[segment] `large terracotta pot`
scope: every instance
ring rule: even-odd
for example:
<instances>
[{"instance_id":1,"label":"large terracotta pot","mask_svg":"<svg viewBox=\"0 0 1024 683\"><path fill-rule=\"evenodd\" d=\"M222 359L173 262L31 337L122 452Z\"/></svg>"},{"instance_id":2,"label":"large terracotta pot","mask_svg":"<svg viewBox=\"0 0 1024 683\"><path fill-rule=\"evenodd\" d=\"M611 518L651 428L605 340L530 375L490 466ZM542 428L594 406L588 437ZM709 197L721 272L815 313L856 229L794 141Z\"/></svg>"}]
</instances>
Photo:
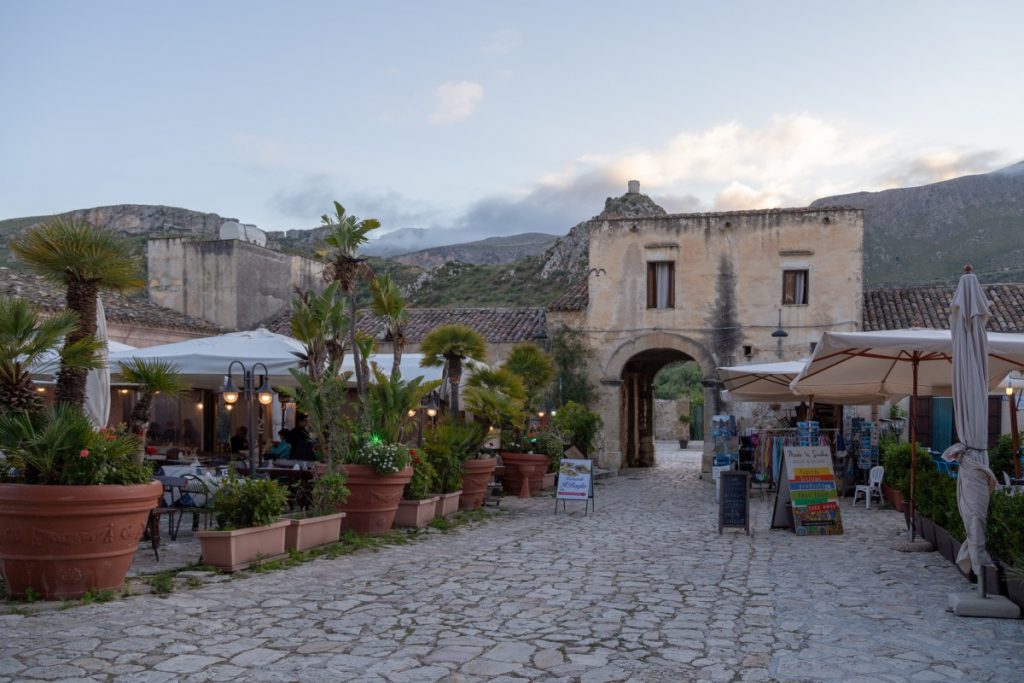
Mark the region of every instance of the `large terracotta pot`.
<instances>
[{"instance_id":1,"label":"large terracotta pot","mask_svg":"<svg viewBox=\"0 0 1024 683\"><path fill-rule=\"evenodd\" d=\"M384 533L391 529L405 486L413 477L413 467L409 466L400 472L388 475L379 475L373 467L365 465L347 465L343 466L347 478L346 485L350 492L349 499L339 508L347 514L342 523L342 528L349 529L360 533L379 534Z\"/></svg>"},{"instance_id":2,"label":"large terracotta pot","mask_svg":"<svg viewBox=\"0 0 1024 683\"><path fill-rule=\"evenodd\" d=\"M90 590L117 590L122 584L146 526L149 511L155 507L164 490L158 481L135 485L85 485L81 486L0 484L0 561L10 597L22 598L28 588L45 599L68 599L80 597Z\"/></svg>"},{"instance_id":3,"label":"large terracotta pot","mask_svg":"<svg viewBox=\"0 0 1024 683\"><path fill-rule=\"evenodd\" d=\"M231 573L246 568L261 560L273 559L284 554L286 531L290 524L290 520L279 520L266 526L252 527L227 531L200 531L195 534L200 540L203 563Z\"/></svg>"},{"instance_id":4,"label":"large terracotta pot","mask_svg":"<svg viewBox=\"0 0 1024 683\"><path fill-rule=\"evenodd\" d=\"M417 500L400 500L394 523L396 526L410 528L423 528L434 519L439 498L432 497L427 499Z\"/></svg>"},{"instance_id":5,"label":"large terracotta pot","mask_svg":"<svg viewBox=\"0 0 1024 683\"><path fill-rule=\"evenodd\" d=\"M285 549L292 550L304 551L318 546L337 543L340 537L341 526L345 513L335 513L327 515L302 518L289 518L289 525L286 529L285 538Z\"/></svg>"},{"instance_id":6,"label":"large terracotta pot","mask_svg":"<svg viewBox=\"0 0 1024 683\"><path fill-rule=\"evenodd\" d=\"M553 489L557 482L558 472L546 472L543 476L543 484L542 489L545 490Z\"/></svg>"},{"instance_id":7,"label":"large terracotta pot","mask_svg":"<svg viewBox=\"0 0 1024 683\"><path fill-rule=\"evenodd\" d=\"M528 498L532 495L540 492L543 486L544 475L548 468L550 461L547 455L509 452L502 452L501 457L506 470L503 479L503 486L506 493L516 493L521 498Z\"/></svg>"},{"instance_id":8,"label":"large terracotta pot","mask_svg":"<svg viewBox=\"0 0 1024 683\"><path fill-rule=\"evenodd\" d=\"M459 499L459 509L478 509L482 506L486 497L487 488L497 463L496 458L467 460L463 464L464 472L462 486L462 493Z\"/></svg>"}]
</instances>

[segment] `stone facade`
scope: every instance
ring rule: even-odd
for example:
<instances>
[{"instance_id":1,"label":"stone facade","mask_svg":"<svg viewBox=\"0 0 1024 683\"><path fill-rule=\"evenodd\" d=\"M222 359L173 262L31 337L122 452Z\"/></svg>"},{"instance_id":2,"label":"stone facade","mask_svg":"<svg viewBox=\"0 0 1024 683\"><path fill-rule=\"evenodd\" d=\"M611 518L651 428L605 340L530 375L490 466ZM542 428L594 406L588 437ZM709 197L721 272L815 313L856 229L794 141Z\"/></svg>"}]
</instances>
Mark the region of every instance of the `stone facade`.
<instances>
[{"instance_id":1,"label":"stone facade","mask_svg":"<svg viewBox=\"0 0 1024 683\"><path fill-rule=\"evenodd\" d=\"M549 328L563 324L583 331L594 355L589 370L599 396L596 407L604 422L598 458L604 468L653 465L653 377L664 365L677 360L695 360L704 371L705 433L710 433L711 415L730 410L721 400L716 368L724 365L805 357L823 332L860 330L862 317L863 213L855 209L790 209L595 219L587 227L590 238L586 297L574 297L582 306L551 307L548 312ZM650 263L672 263L671 297L669 306L649 308ZM806 272L806 303L783 304L784 271ZM711 439L706 440L704 470L710 471ZM786 336L772 335L781 328Z\"/></svg>"},{"instance_id":2,"label":"stone facade","mask_svg":"<svg viewBox=\"0 0 1024 683\"><path fill-rule=\"evenodd\" d=\"M294 287L319 288L323 286L322 265L310 259L277 251L237 239L201 241L189 238L173 237L148 240L147 251L150 299L159 305L207 320L229 329L253 329L265 320L286 308L292 299Z\"/></svg>"}]
</instances>

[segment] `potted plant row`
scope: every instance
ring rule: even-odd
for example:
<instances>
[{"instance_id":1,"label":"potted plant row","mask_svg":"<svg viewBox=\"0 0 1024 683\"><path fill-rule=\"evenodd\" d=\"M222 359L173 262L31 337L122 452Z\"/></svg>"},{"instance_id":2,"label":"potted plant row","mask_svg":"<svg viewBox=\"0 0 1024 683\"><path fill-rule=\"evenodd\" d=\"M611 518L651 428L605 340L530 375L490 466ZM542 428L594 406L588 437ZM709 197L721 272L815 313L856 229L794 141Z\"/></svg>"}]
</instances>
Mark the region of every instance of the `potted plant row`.
<instances>
[{"instance_id":1,"label":"potted plant row","mask_svg":"<svg viewBox=\"0 0 1024 683\"><path fill-rule=\"evenodd\" d=\"M434 478L434 471L429 461L415 449L409 449L413 470L412 477L404 487L394 522L396 526L412 528L423 528L438 514L438 496L432 493Z\"/></svg>"},{"instance_id":2,"label":"potted plant row","mask_svg":"<svg viewBox=\"0 0 1024 683\"><path fill-rule=\"evenodd\" d=\"M484 438L484 429L474 422L467 422L448 416L429 432L424 442L424 454L434 472L435 488L441 496L441 515L446 516L453 513L458 509L476 509L482 506L486 496L488 486L496 465L496 458L480 451Z\"/></svg>"},{"instance_id":3,"label":"potted plant row","mask_svg":"<svg viewBox=\"0 0 1024 683\"><path fill-rule=\"evenodd\" d=\"M305 551L323 545L334 543L339 540L344 512L339 511L341 506L347 499L349 494L344 473L337 471L314 474L310 491L310 510L287 515L289 522L285 537L285 546L287 550Z\"/></svg>"}]
</instances>

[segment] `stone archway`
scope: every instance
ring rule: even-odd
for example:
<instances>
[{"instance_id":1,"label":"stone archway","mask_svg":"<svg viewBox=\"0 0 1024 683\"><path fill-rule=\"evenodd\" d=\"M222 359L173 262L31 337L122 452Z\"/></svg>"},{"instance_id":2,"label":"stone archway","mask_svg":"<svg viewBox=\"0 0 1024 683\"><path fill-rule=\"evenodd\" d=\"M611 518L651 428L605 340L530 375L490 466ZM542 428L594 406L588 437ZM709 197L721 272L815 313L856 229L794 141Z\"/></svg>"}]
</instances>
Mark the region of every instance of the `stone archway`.
<instances>
[{"instance_id":1,"label":"stone archway","mask_svg":"<svg viewBox=\"0 0 1024 683\"><path fill-rule=\"evenodd\" d=\"M682 335L666 332L654 332L630 339L619 345L604 364L601 385L601 411L604 422L603 441L608 463L613 466L650 466L654 464L653 451L653 380L658 371L667 364L682 360L693 360L700 366L704 377L705 418L704 423L705 433L710 433L710 422L718 403L718 383L715 357L704 344ZM710 472L710 451L706 442L703 469Z\"/></svg>"}]
</instances>

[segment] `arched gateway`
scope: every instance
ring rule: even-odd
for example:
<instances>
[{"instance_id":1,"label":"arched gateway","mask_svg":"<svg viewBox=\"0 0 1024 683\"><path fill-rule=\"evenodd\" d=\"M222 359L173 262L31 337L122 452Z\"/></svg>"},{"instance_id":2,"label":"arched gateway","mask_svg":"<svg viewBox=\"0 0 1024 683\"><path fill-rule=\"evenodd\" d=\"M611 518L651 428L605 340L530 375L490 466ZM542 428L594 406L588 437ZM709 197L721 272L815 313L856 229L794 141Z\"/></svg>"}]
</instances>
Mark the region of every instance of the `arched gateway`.
<instances>
[{"instance_id":1,"label":"arched gateway","mask_svg":"<svg viewBox=\"0 0 1024 683\"><path fill-rule=\"evenodd\" d=\"M852 331L860 328L862 308L863 213L849 208L795 209L668 215L633 184L625 196L609 200L602 215L572 230L588 238L588 277L547 309L548 330L562 326L579 331L591 354L587 372L598 393L594 406L604 423L596 454L600 466L611 469L650 464L653 451L653 379L658 370L673 361L694 359L702 369L705 401L704 434L710 434L711 415L730 409L722 404L717 373L718 366L803 358L826 330ZM710 473L712 443L705 439L703 469Z\"/></svg>"}]
</instances>

